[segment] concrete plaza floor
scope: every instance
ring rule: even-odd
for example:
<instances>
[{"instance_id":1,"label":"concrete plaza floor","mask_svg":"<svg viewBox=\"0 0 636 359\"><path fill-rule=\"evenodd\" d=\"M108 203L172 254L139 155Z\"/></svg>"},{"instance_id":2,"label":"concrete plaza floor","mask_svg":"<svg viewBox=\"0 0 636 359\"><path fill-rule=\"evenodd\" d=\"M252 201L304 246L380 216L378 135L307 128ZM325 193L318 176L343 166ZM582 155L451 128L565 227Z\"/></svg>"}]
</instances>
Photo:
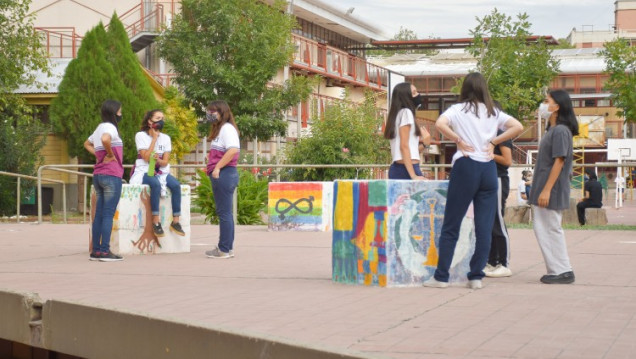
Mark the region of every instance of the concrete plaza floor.
<instances>
[{"instance_id":1,"label":"concrete plaza floor","mask_svg":"<svg viewBox=\"0 0 636 359\"><path fill-rule=\"evenodd\" d=\"M444 289L424 288L376 288L338 284L331 281L331 237L329 232L268 232L265 226L237 226L234 260L207 259L203 253L217 244L218 226L193 224L191 254L128 256L122 263L89 262L87 250L89 225L20 224L0 223L0 290L38 293L43 300L52 299L63 300L211 328L267 337L317 348L377 358L636 358L636 231L567 230L566 237L576 277L574 285L544 285L538 281L546 269L531 229L510 229L513 277L484 280L485 287L479 291L456 286ZM636 206L629 206L614 213L628 216L636 222Z\"/></svg>"}]
</instances>

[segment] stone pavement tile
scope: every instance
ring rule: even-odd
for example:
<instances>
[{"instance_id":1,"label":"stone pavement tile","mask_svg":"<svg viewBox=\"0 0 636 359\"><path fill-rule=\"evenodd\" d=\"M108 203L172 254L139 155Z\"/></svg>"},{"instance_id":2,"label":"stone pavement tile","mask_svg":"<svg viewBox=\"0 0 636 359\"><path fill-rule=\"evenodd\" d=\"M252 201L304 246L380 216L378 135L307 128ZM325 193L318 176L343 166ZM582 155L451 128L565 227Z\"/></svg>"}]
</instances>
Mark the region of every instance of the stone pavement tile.
<instances>
[{"instance_id":1,"label":"stone pavement tile","mask_svg":"<svg viewBox=\"0 0 636 359\"><path fill-rule=\"evenodd\" d=\"M577 340L591 339L605 353L622 353L633 345L636 311L636 264L634 232L568 230L566 234L577 281L574 285L554 286L539 284L539 277L546 272L540 252L531 230L511 230L513 277L484 280L485 288L477 291L461 288L372 288L331 283L331 239L328 233L303 233L267 232L264 227L237 227L236 258L225 261L208 260L203 253L214 245L218 236L218 226L192 226L192 252L183 254L130 256L120 263L97 263L87 261L87 225L0 225L0 287L13 290L38 292L43 299L53 298L74 301L214 328L224 328L247 333L261 333L290 340L396 358L512 357L517 358L549 358L567 355L582 355ZM43 234L50 234L46 241L41 240Z\"/></svg>"}]
</instances>

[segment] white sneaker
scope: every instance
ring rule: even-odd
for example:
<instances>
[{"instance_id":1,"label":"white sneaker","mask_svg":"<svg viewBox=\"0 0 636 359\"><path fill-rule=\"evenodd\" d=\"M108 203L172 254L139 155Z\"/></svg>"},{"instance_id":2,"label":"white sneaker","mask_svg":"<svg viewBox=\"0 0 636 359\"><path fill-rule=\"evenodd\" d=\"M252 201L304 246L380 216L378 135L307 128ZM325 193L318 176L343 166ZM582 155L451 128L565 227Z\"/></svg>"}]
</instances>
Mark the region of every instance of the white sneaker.
<instances>
[{"instance_id":1,"label":"white sneaker","mask_svg":"<svg viewBox=\"0 0 636 359\"><path fill-rule=\"evenodd\" d=\"M497 278L502 277L508 277L512 275L512 271L509 268L502 265L498 265L494 270L490 272L486 272L486 276L489 277Z\"/></svg>"},{"instance_id":2,"label":"white sneaker","mask_svg":"<svg viewBox=\"0 0 636 359\"><path fill-rule=\"evenodd\" d=\"M484 268L483 270L486 275L490 272L494 271L496 267L493 266L489 264L487 264Z\"/></svg>"},{"instance_id":3,"label":"white sneaker","mask_svg":"<svg viewBox=\"0 0 636 359\"><path fill-rule=\"evenodd\" d=\"M472 289L481 289L482 287L482 281L480 280L469 280L467 284L467 288L468 287Z\"/></svg>"},{"instance_id":4,"label":"white sneaker","mask_svg":"<svg viewBox=\"0 0 636 359\"><path fill-rule=\"evenodd\" d=\"M442 282L437 280L433 277L430 278L430 279L422 283L422 285L426 287L441 288L445 288L449 286L449 283L447 282Z\"/></svg>"}]
</instances>

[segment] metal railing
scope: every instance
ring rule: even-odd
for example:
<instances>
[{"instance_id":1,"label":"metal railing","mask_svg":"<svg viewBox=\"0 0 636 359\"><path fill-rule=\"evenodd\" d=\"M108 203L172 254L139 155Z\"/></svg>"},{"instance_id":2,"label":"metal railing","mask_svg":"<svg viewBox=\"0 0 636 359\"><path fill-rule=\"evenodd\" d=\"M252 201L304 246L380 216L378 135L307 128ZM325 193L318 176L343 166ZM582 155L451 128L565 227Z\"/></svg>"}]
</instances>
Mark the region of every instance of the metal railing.
<instances>
[{"instance_id":1,"label":"metal railing","mask_svg":"<svg viewBox=\"0 0 636 359\"><path fill-rule=\"evenodd\" d=\"M52 164L39 167L37 177L18 175L33 179L37 179L38 205L38 223L42 224L42 203L41 199L42 189L42 181L47 181L61 183L64 185L63 203L64 217L64 223L67 223L66 202L66 196L65 183L61 181L53 180L42 178L42 171L47 170L56 171L89 177L93 177L92 173L83 172L66 169L69 168L93 168L95 165L61 164ZM358 170L365 169L375 169L383 172L381 176L372 179L388 179L388 170L391 164L280 164L238 164L237 168L269 168L273 169L316 168L350 168ZM440 169L449 169L453 166L450 164L436 164L422 163L420 166L422 172L433 172L432 180L443 180L447 178L440 178ZM630 167L635 167L635 163L590 163L590 164L577 165L585 168ZM170 167L177 169L184 168L205 169L205 164L177 164ZM83 222L86 223L86 214L87 182L85 179L83 191L84 198L83 205ZM528 164L517 163L510 166L512 168L527 168L534 165ZM234 210L234 218L236 218L236 193L235 191ZM275 180L280 181L280 171L277 171ZM123 168L132 168L134 165L124 165ZM0 175L7 173L0 171Z\"/></svg>"},{"instance_id":2,"label":"metal railing","mask_svg":"<svg viewBox=\"0 0 636 359\"><path fill-rule=\"evenodd\" d=\"M62 184L63 192L63 198L64 220L66 223L66 185L64 181L51 179L41 178L38 172L38 177L20 174L10 172L0 171L0 175L12 177L16 177L17 179L16 200L17 204L16 213L17 223L20 223L20 217L21 195L21 178L24 178L33 180L37 180L40 184L42 180L47 182L58 183ZM41 211L41 192L39 189L38 194L38 203ZM40 188L40 186L37 187Z\"/></svg>"},{"instance_id":3,"label":"metal railing","mask_svg":"<svg viewBox=\"0 0 636 359\"><path fill-rule=\"evenodd\" d=\"M377 90L385 90L388 83L388 69L375 65L368 62L364 59L341 50L292 33L292 40L295 46L295 49L292 67L303 69L311 72L318 73L332 79L344 81L355 85L364 86Z\"/></svg>"}]
</instances>

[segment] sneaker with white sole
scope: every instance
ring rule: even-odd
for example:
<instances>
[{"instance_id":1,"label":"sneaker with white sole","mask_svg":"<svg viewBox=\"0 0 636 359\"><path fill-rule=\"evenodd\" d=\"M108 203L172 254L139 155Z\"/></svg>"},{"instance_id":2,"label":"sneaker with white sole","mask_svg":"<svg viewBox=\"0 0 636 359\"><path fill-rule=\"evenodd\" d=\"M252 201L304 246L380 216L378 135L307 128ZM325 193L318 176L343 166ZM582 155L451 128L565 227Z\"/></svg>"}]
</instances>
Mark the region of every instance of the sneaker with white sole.
<instances>
[{"instance_id":1,"label":"sneaker with white sole","mask_svg":"<svg viewBox=\"0 0 636 359\"><path fill-rule=\"evenodd\" d=\"M102 253L100 252L91 252L89 256L89 260L92 261L99 261L102 256Z\"/></svg>"},{"instance_id":2,"label":"sneaker with white sole","mask_svg":"<svg viewBox=\"0 0 636 359\"><path fill-rule=\"evenodd\" d=\"M482 286L482 281L478 279L474 279L476 280L469 280L467 284L467 287L473 289L480 289L484 286Z\"/></svg>"},{"instance_id":3,"label":"sneaker with white sole","mask_svg":"<svg viewBox=\"0 0 636 359\"><path fill-rule=\"evenodd\" d=\"M208 251L205 252L205 255L209 258L227 259L232 258L230 254L222 251L218 248L215 248L215 249Z\"/></svg>"},{"instance_id":4,"label":"sneaker with white sole","mask_svg":"<svg viewBox=\"0 0 636 359\"><path fill-rule=\"evenodd\" d=\"M102 253L100 259L99 257L99 261L103 262L107 262L122 261L123 259L122 257L113 253L109 251L110 252L104 253Z\"/></svg>"},{"instance_id":5,"label":"sneaker with white sole","mask_svg":"<svg viewBox=\"0 0 636 359\"><path fill-rule=\"evenodd\" d=\"M486 271L486 276L488 277L497 278L504 277L508 277L512 275L512 271L507 267L502 265L498 265L493 271L487 272Z\"/></svg>"},{"instance_id":6,"label":"sneaker with white sole","mask_svg":"<svg viewBox=\"0 0 636 359\"><path fill-rule=\"evenodd\" d=\"M487 274L488 273L493 271L497 268L496 267L489 264L488 264L484 267L483 272Z\"/></svg>"},{"instance_id":7,"label":"sneaker with white sole","mask_svg":"<svg viewBox=\"0 0 636 359\"><path fill-rule=\"evenodd\" d=\"M422 283L422 285L426 287L439 288L445 288L449 286L449 283L436 280L434 277L431 277L430 279Z\"/></svg>"},{"instance_id":8,"label":"sneaker with white sole","mask_svg":"<svg viewBox=\"0 0 636 359\"><path fill-rule=\"evenodd\" d=\"M234 258L234 254L233 250L230 250L229 252L229 256L233 258Z\"/></svg>"}]
</instances>

